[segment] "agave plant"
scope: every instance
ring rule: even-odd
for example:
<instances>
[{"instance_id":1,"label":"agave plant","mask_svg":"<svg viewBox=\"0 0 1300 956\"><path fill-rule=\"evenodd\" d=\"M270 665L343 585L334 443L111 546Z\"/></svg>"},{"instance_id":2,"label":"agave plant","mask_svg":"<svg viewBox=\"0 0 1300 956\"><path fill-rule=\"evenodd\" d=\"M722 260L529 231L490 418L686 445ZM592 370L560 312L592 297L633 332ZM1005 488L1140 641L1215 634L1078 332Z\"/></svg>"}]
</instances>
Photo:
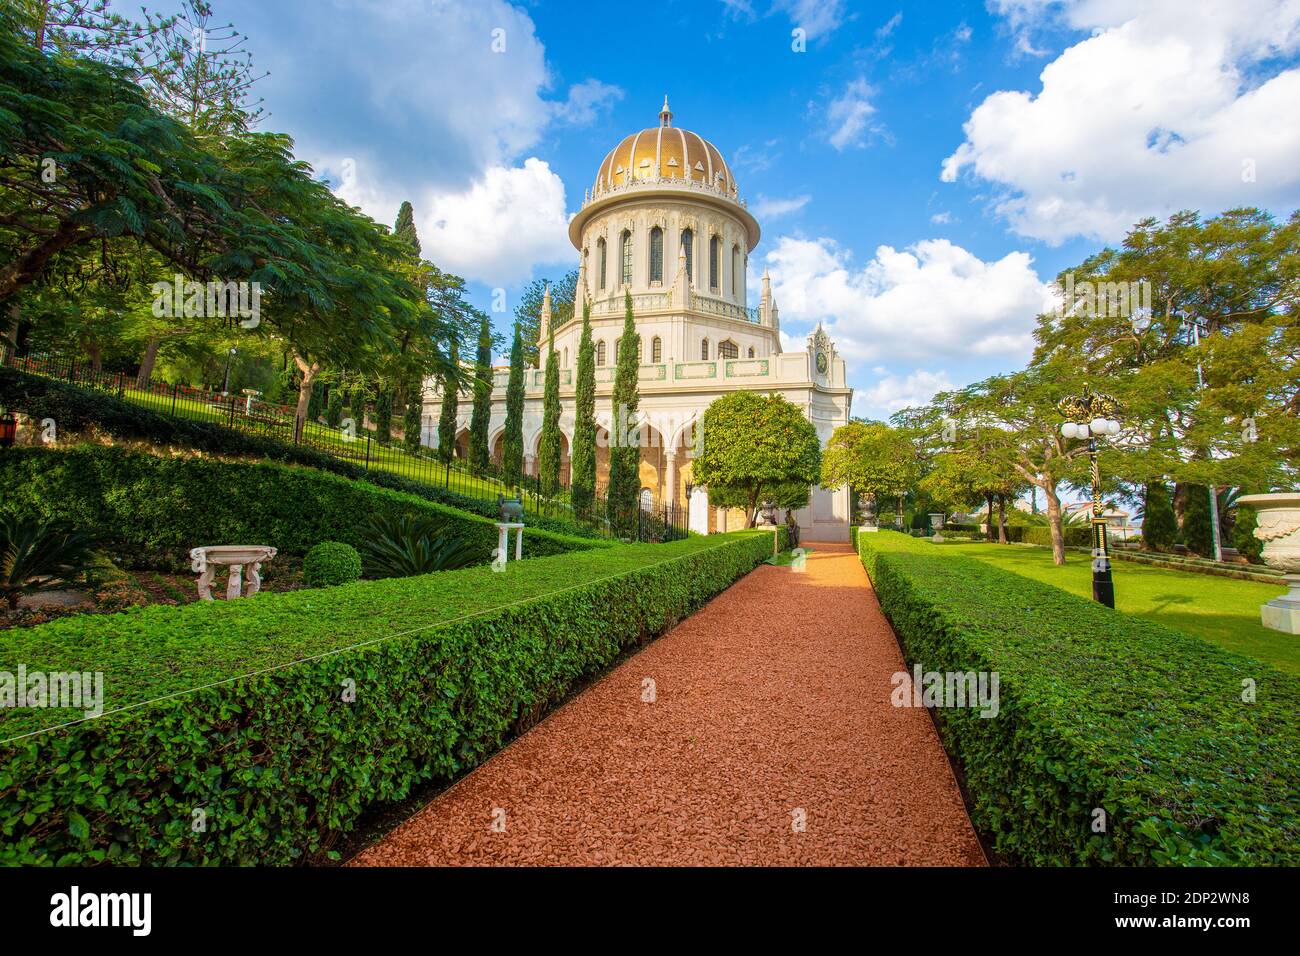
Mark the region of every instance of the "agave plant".
<instances>
[{"instance_id":1,"label":"agave plant","mask_svg":"<svg viewBox=\"0 0 1300 956\"><path fill-rule=\"evenodd\" d=\"M82 582L93 565L94 539L88 534L56 524L44 524L39 521L0 515L0 591L9 610L15 610L22 595L56 590Z\"/></svg>"},{"instance_id":2,"label":"agave plant","mask_svg":"<svg viewBox=\"0 0 1300 956\"><path fill-rule=\"evenodd\" d=\"M433 519L414 515L390 516L371 516L369 527L360 551L366 576L376 578L411 576L459 568L475 563L481 558L479 550L461 538L443 533L441 525Z\"/></svg>"}]
</instances>

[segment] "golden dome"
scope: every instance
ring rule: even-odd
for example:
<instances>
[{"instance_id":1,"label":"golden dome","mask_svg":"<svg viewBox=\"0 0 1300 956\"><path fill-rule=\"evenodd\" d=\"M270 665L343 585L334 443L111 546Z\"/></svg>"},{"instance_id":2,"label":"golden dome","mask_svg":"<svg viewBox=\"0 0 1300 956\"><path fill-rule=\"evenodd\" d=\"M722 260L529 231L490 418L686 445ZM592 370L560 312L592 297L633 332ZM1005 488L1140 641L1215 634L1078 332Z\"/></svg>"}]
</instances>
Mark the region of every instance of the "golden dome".
<instances>
[{"instance_id":1,"label":"golden dome","mask_svg":"<svg viewBox=\"0 0 1300 956\"><path fill-rule=\"evenodd\" d=\"M633 182L663 179L689 180L704 185L709 185L734 198L738 192L730 168L717 148L696 133L672 126L672 115L666 96L658 127L645 129L626 137L606 155L600 166L591 193L592 198Z\"/></svg>"}]
</instances>

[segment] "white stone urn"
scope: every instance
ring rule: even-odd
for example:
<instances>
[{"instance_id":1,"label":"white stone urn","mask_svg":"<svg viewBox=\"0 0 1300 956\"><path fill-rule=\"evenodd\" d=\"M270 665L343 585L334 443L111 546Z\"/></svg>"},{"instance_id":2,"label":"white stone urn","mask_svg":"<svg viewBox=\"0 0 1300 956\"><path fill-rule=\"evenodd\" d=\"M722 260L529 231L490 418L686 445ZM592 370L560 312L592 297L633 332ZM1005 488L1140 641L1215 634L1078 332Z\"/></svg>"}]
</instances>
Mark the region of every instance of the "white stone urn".
<instances>
[{"instance_id":1,"label":"white stone urn","mask_svg":"<svg viewBox=\"0 0 1300 956\"><path fill-rule=\"evenodd\" d=\"M1258 512L1258 523L1254 534L1263 544L1262 558L1269 567L1282 571L1289 589L1288 593L1261 606L1261 619L1265 627L1300 636L1300 491L1241 496L1237 504L1251 507Z\"/></svg>"}]
</instances>

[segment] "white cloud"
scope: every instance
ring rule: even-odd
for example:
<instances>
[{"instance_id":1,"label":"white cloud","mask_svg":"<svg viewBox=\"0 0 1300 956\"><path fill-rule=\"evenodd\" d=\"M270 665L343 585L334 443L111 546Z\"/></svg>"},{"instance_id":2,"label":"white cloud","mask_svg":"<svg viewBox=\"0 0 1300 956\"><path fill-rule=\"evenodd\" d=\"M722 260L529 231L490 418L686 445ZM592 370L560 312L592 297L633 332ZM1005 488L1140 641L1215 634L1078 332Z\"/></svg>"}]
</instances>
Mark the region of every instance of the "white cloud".
<instances>
[{"instance_id":1,"label":"white cloud","mask_svg":"<svg viewBox=\"0 0 1300 956\"><path fill-rule=\"evenodd\" d=\"M951 213L947 211L943 211L930 216L930 222L937 225L950 224L953 220Z\"/></svg>"},{"instance_id":2,"label":"white cloud","mask_svg":"<svg viewBox=\"0 0 1300 956\"><path fill-rule=\"evenodd\" d=\"M902 21L903 15L901 11L894 14L890 19L875 31L875 36L879 41L887 38Z\"/></svg>"},{"instance_id":3,"label":"white cloud","mask_svg":"<svg viewBox=\"0 0 1300 956\"><path fill-rule=\"evenodd\" d=\"M750 208L753 215L761 221L765 219L774 219L801 210L812 198L807 194L785 198L767 197L760 194Z\"/></svg>"},{"instance_id":4,"label":"white cloud","mask_svg":"<svg viewBox=\"0 0 1300 956\"><path fill-rule=\"evenodd\" d=\"M772 10L786 12L793 27L803 29L809 40L834 30L843 22L844 6L843 0L775 0Z\"/></svg>"},{"instance_id":5,"label":"white cloud","mask_svg":"<svg viewBox=\"0 0 1300 956\"><path fill-rule=\"evenodd\" d=\"M876 92L862 77L850 82L841 94L832 101L826 111L829 124L828 140L839 152L850 146L864 146L869 133L878 132L880 128L870 122L876 110L870 99Z\"/></svg>"},{"instance_id":6,"label":"white cloud","mask_svg":"<svg viewBox=\"0 0 1300 956\"><path fill-rule=\"evenodd\" d=\"M995 208L1019 234L1057 243L1076 236L1115 242L1138 219L1193 207L1214 213L1239 204L1286 210L1300 202L1300 69L1278 65L1300 49L1300 4L1293 0L1144 0L1081 0L1052 5L1042 0L998 0L997 9L1019 33L1024 49L1032 49L1024 31L1050 18L1092 35L1067 49L1042 70L1040 92L1002 91L985 98L964 124L965 140L942 164L941 179L952 182L964 171L1004 188Z\"/></svg>"},{"instance_id":7,"label":"white cloud","mask_svg":"<svg viewBox=\"0 0 1300 956\"><path fill-rule=\"evenodd\" d=\"M493 166L466 190L427 195L423 215L417 209L419 234L426 257L453 273L494 286L508 286L528 279L534 265L549 263L571 263L577 256L567 237L564 184L545 161L531 157L520 167Z\"/></svg>"},{"instance_id":8,"label":"white cloud","mask_svg":"<svg viewBox=\"0 0 1300 956\"><path fill-rule=\"evenodd\" d=\"M864 267L854 268L849 254L839 249L833 240L781 237L766 257L783 321L824 322L842 354L856 362L871 363L883 358L920 360L938 357L982 355L1022 361L1032 349L1031 333L1037 314L1055 307L1054 291L1035 274L1029 254L1016 251L989 263L944 239L926 240L904 250L882 245Z\"/></svg>"},{"instance_id":9,"label":"white cloud","mask_svg":"<svg viewBox=\"0 0 1300 956\"><path fill-rule=\"evenodd\" d=\"M598 114L623 98L625 92L620 88L592 78L571 86L566 102L555 105L554 113L557 120L569 125L582 126L591 124L597 118Z\"/></svg>"},{"instance_id":10,"label":"white cloud","mask_svg":"<svg viewBox=\"0 0 1300 956\"><path fill-rule=\"evenodd\" d=\"M943 370L933 372L923 369L916 369L904 376L886 374L869 387L856 390L853 398L854 412L867 417L884 420L901 409L926 405L936 393L952 390L955 386Z\"/></svg>"}]
</instances>

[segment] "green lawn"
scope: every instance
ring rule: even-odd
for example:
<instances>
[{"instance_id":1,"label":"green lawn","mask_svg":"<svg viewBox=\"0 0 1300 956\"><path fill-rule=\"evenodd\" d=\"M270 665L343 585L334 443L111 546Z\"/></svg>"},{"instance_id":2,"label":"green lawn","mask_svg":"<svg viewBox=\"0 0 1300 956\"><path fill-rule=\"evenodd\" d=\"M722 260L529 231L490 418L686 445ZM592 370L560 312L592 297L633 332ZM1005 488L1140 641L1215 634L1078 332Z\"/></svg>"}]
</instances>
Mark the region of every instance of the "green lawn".
<instances>
[{"instance_id":1,"label":"green lawn","mask_svg":"<svg viewBox=\"0 0 1300 956\"><path fill-rule=\"evenodd\" d=\"M1259 605L1286 592L1283 586L1148 566L1116 560L1112 563L1117 610L1154 620L1295 673L1300 673L1300 638L1265 628L1260 622ZM994 564L1011 572L1091 598L1091 568L1088 554L1068 551L1065 566L1053 566L1050 550L1042 547L951 542L937 546Z\"/></svg>"}]
</instances>

